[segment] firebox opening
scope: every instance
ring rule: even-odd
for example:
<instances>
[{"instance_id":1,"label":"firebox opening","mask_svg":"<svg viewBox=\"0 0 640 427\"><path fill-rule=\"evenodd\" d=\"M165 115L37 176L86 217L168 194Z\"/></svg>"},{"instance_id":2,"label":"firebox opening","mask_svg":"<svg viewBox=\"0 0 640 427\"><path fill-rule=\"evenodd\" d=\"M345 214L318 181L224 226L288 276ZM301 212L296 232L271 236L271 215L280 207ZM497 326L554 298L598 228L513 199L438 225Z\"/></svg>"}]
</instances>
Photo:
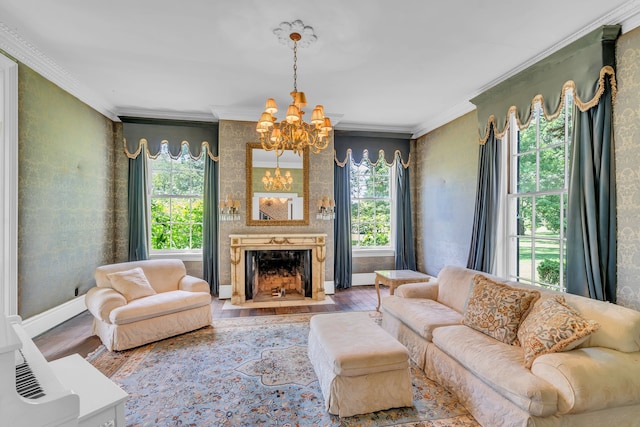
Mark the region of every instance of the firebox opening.
<instances>
[{"instance_id":1,"label":"firebox opening","mask_svg":"<svg viewBox=\"0 0 640 427\"><path fill-rule=\"evenodd\" d=\"M311 297L311 250L259 250L246 252L246 286L245 291L247 299L251 299L255 302L291 300L302 300L306 297Z\"/></svg>"}]
</instances>

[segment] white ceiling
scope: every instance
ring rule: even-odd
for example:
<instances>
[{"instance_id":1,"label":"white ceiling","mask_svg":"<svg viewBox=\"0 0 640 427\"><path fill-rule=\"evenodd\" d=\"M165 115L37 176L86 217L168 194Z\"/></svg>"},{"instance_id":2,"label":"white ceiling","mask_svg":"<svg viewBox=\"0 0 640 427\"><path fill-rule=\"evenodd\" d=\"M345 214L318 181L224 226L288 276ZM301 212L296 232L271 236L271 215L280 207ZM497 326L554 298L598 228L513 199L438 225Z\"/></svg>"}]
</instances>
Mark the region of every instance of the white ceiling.
<instances>
[{"instance_id":1,"label":"white ceiling","mask_svg":"<svg viewBox=\"0 0 640 427\"><path fill-rule=\"evenodd\" d=\"M600 25L618 23L635 26L640 8L640 0L540 0L533 2L502 0L328 0L320 1L298 0L198 0L180 1L158 0L0 0L0 47L51 79L109 117L134 116L203 120L232 119L257 120L267 97L274 97L282 111L289 102L292 88L292 50L279 42L273 32L282 21L300 20L314 28L318 42L298 51L298 89L305 92L310 105L323 104L340 129L361 129L408 132L418 136L474 108L467 100L516 71Z\"/></svg>"}]
</instances>

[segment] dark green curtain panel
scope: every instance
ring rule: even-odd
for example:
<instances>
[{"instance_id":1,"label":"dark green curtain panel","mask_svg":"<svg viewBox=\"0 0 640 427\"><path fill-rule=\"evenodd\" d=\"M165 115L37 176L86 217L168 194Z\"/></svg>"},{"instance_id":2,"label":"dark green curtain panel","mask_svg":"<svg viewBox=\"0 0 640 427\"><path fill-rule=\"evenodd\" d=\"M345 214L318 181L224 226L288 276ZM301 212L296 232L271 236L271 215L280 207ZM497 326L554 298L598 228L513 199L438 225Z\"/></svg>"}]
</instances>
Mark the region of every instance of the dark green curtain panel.
<instances>
[{"instance_id":1,"label":"dark green curtain panel","mask_svg":"<svg viewBox=\"0 0 640 427\"><path fill-rule=\"evenodd\" d=\"M617 283L616 274L616 202L614 148L612 121L612 87L608 84L598 105L584 112L575 111L574 128L574 137L572 143L568 205L567 212L567 269L566 286L568 292L604 301L616 302Z\"/></svg>"},{"instance_id":2,"label":"dark green curtain panel","mask_svg":"<svg viewBox=\"0 0 640 427\"><path fill-rule=\"evenodd\" d=\"M219 280L218 247L219 238L218 221L218 172L218 163L207 155L205 159L203 209L203 279L209 283L211 293L215 295L219 295Z\"/></svg>"},{"instance_id":3,"label":"dark green curtain panel","mask_svg":"<svg viewBox=\"0 0 640 427\"><path fill-rule=\"evenodd\" d=\"M395 248L395 268L398 270L416 270L416 262L412 224L412 217L409 168L403 166L400 154L397 154L395 159L396 175L396 185L397 203L395 207L396 211L396 227L397 225Z\"/></svg>"},{"instance_id":4,"label":"dark green curtain panel","mask_svg":"<svg viewBox=\"0 0 640 427\"><path fill-rule=\"evenodd\" d=\"M143 150L143 154L129 160L128 189L129 236L129 248L128 261L135 261L144 260L148 259L148 236L147 199L146 183L147 181L147 169L146 156Z\"/></svg>"},{"instance_id":5,"label":"dark green curtain panel","mask_svg":"<svg viewBox=\"0 0 640 427\"><path fill-rule=\"evenodd\" d=\"M350 288L352 284L352 258L351 235L351 209L350 186L350 169L349 165L350 159L347 158L344 167L334 163L334 197L336 208L336 216L334 222L334 284L337 289L343 289Z\"/></svg>"},{"instance_id":6,"label":"dark green curtain panel","mask_svg":"<svg viewBox=\"0 0 640 427\"><path fill-rule=\"evenodd\" d=\"M500 141L496 138L493 126L491 126L490 133L486 143L479 146L478 176L476 198L471 243L467 264L468 268L494 274L494 266L498 226L497 222L500 196L499 190L500 178Z\"/></svg>"}]
</instances>

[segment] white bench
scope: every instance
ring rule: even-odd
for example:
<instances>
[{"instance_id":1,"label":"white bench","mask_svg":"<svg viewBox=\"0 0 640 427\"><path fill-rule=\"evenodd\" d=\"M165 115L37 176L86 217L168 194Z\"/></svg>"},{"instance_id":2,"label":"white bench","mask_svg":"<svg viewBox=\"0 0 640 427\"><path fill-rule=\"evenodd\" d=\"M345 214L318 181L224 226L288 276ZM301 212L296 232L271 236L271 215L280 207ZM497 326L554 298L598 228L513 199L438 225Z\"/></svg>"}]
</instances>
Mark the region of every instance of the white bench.
<instances>
[{"instance_id":1,"label":"white bench","mask_svg":"<svg viewBox=\"0 0 640 427\"><path fill-rule=\"evenodd\" d=\"M308 345L308 352L311 362L318 377L326 408L329 413L345 417L393 408L413 405L411 379L409 367L409 353L407 349L372 320L367 313L358 312L322 314L311 317Z\"/></svg>"}]
</instances>

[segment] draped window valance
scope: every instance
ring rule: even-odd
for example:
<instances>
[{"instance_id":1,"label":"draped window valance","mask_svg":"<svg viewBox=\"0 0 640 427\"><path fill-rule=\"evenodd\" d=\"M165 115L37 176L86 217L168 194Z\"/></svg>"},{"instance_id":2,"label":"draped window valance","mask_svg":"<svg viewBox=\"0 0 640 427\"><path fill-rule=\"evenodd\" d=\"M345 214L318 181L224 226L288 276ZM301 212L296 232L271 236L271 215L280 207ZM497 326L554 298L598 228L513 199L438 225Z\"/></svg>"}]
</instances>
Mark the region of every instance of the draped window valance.
<instances>
[{"instance_id":1,"label":"draped window valance","mask_svg":"<svg viewBox=\"0 0 640 427\"><path fill-rule=\"evenodd\" d=\"M532 117L533 105L537 102L541 103L545 115L549 120L558 115L562 106L566 89L572 88L574 92L574 103L581 111L585 111L597 105L604 91L606 78L609 81L614 99L616 93L615 70L615 42L620 32L620 24L603 26L568 45L528 68L493 87L470 101L477 106L480 143L484 145L489 135L490 124L493 124L497 138L502 138L508 128L508 119L511 112L515 112L520 130L528 125Z\"/></svg>"},{"instance_id":2,"label":"draped window valance","mask_svg":"<svg viewBox=\"0 0 640 427\"><path fill-rule=\"evenodd\" d=\"M214 123L194 122L150 121L127 121L123 120L124 151L129 158L134 159L142 152L142 145L146 145L148 156L155 159L160 153L162 144L167 144L170 156L175 159L180 157L183 145L187 145L192 158L199 159L204 152L214 161L218 161L218 125Z\"/></svg>"},{"instance_id":3,"label":"draped window valance","mask_svg":"<svg viewBox=\"0 0 640 427\"><path fill-rule=\"evenodd\" d=\"M341 167L345 166L350 152L355 163L360 164L366 151L370 161L377 164L379 157L379 153L383 152L384 160L389 167L394 163L396 154L400 154L400 159L404 168L408 167L410 163L410 134L372 132L348 131L341 131L335 130L334 135L335 163Z\"/></svg>"}]
</instances>

